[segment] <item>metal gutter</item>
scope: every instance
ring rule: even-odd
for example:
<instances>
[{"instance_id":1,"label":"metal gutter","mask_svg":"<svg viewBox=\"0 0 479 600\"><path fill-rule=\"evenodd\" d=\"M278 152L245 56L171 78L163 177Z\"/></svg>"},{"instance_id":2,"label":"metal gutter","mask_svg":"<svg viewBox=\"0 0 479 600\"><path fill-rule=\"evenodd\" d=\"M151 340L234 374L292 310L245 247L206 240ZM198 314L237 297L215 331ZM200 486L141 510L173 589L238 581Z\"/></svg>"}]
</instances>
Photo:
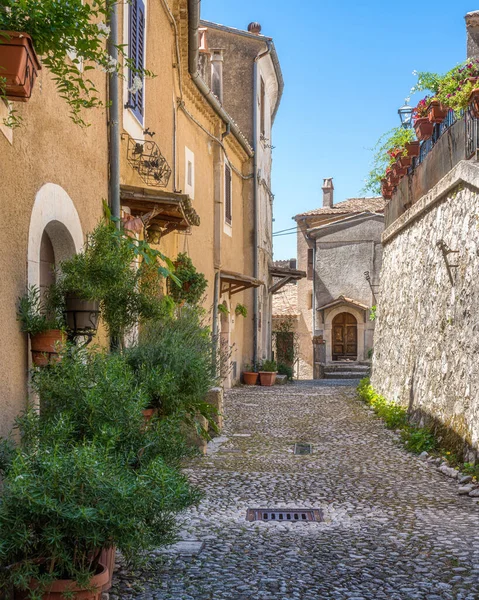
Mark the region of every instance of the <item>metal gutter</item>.
<instances>
[{"instance_id":1,"label":"metal gutter","mask_svg":"<svg viewBox=\"0 0 479 600\"><path fill-rule=\"evenodd\" d=\"M109 112L109 138L108 142L109 152L110 183L109 188L110 202L110 206L112 217L116 219L116 224L119 229L120 225L120 142L119 79L116 69L109 76L109 99L110 103ZM110 30L110 34L108 42L108 51L112 59L118 60L118 50L119 38L118 25L119 11L117 2L112 2L111 7L109 20Z\"/></svg>"},{"instance_id":2,"label":"metal gutter","mask_svg":"<svg viewBox=\"0 0 479 600\"><path fill-rule=\"evenodd\" d=\"M199 42L198 33L200 21L200 6L201 0L188 0L189 22L189 35L188 60L189 72L194 82L199 90L226 125L230 127L231 132L251 159L254 154L253 150L237 125L224 109L219 101L206 84L201 77L198 70Z\"/></svg>"}]
</instances>

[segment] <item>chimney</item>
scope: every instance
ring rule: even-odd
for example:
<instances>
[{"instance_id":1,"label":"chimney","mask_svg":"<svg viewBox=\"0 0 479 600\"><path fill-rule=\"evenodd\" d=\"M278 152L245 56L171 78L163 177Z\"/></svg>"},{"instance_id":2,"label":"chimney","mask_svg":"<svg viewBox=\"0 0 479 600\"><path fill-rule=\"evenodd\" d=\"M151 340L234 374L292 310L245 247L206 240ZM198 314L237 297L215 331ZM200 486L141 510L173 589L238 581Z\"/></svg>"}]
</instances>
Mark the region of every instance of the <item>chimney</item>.
<instances>
[{"instance_id":1,"label":"chimney","mask_svg":"<svg viewBox=\"0 0 479 600\"><path fill-rule=\"evenodd\" d=\"M261 33L262 28L260 24L256 22L253 22L249 24L247 30L249 31L248 32L258 35Z\"/></svg>"},{"instance_id":2,"label":"chimney","mask_svg":"<svg viewBox=\"0 0 479 600\"><path fill-rule=\"evenodd\" d=\"M334 192L333 178L325 178L322 189L323 191L323 207L327 207L332 208L333 206Z\"/></svg>"},{"instance_id":3,"label":"chimney","mask_svg":"<svg viewBox=\"0 0 479 600\"><path fill-rule=\"evenodd\" d=\"M223 103L223 49L211 49L211 89L214 95L218 98L221 103Z\"/></svg>"},{"instance_id":4,"label":"chimney","mask_svg":"<svg viewBox=\"0 0 479 600\"><path fill-rule=\"evenodd\" d=\"M296 269L297 267L297 259L293 258L295 259L290 259L289 264L290 262L289 267L291 269Z\"/></svg>"},{"instance_id":5,"label":"chimney","mask_svg":"<svg viewBox=\"0 0 479 600\"><path fill-rule=\"evenodd\" d=\"M479 11L472 11L474 12L467 13L465 17L466 24L467 38L467 59L479 58Z\"/></svg>"}]
</instances>

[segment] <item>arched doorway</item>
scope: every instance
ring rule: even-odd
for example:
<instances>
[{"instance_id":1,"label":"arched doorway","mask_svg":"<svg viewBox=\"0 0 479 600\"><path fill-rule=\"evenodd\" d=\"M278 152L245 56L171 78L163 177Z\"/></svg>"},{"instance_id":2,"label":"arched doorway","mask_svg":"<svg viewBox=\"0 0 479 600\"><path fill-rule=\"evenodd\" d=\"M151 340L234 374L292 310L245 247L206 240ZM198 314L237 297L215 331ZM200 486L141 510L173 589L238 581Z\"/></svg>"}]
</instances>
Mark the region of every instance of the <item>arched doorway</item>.
<instances>
[{"instance_id":1,"label":"arched doorway","mask_svg":"<svg viewBox=\"0 0 479 600\"><path fill-rule=\"evenodd\" d=\"M332 326L333 332L332 355L333 361L350 360L357 360L358 354L358 333L357 320L354 315L347 312L342 312L334 317Z\"/></svg>"}]
</instances>

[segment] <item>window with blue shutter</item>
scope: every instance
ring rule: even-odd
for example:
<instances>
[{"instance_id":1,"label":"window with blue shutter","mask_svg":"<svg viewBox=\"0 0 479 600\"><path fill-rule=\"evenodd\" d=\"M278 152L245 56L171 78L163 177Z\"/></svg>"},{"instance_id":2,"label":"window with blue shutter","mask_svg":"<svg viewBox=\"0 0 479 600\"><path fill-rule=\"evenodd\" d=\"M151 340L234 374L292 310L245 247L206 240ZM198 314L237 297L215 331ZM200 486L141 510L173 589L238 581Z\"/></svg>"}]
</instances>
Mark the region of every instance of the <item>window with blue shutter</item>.
<instances>
[{"instance_id":1,"label":"window with blue shutter","mask_svg":"<svg viewBox=\"0 0 479 600\"><path fill-rule=\"evenodd\" d=\"M136 69L143 69L144 65L145 18L145 7L142 0L131 0L129 11L129 58ZM142 77L143 87L136 91L129 91L128 95L128 103L132 111L141 123L143 123L144 107L144 81ZM128 82L129 90L133 88L136 75L130 68Z\"/></svg>"}]
</instances>

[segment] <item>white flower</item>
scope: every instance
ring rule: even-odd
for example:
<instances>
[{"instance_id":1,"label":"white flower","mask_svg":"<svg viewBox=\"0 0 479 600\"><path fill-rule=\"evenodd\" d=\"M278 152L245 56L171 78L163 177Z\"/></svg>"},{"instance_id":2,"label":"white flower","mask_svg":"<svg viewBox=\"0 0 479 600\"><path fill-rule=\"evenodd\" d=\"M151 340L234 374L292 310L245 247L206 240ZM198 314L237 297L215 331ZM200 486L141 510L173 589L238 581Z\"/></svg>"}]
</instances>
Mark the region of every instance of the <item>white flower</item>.
<instances>
[{"instance_id":1,"label":"white flower","mask_svg":"<svg viewBox=\"0 0 479 600\"><path fill-rule=\"evenodd\" d=\"M412 74L413 76L417 76L418 72L415 70L413 70Z\"/></svg>"},{"instance_id":2,"label":"white flower","mask_svg":"<svg viewBox=\"0 0 479 600\"><path fill-rule=\"evenodd\" d=\"M139 91L143 88L143 83L142 78L137 75L134 78L133 83L131 87L128 91L133 94L137 93Z\"/></svg>"},{"instance_id":3,"label":"white flower","mask_svg":"<svg viewBox=\"0 0 479 600\"><path fill-rule=\"evenodd\" d=\"M110 33L110 27L107 25L102 21L97 24L97 27L99 31L102 36L108 37Z\"/></svg>"},{"instance_id":4,"label":"white flower","mask_svg":"<svg viewBox=\"0 0 479 600\"><path fill-rule=\"evenodd\" d=\"M405 98L405 104L409 104L410 100L410 97L406 97L408 98Z\"/></svg>"},{"instance_id":5,"label":"white flower","mask_svg":"<svg viewBox=\"0 0 479 600\"><path fill-rule=\"evenodd\" d=\"M110 56L107 62L105 67L102 68L103 71L107 73L113 73L117 70L118 64L118 63L117 59L116 59L111 56Z\"/></svg>"}]
</instances>

